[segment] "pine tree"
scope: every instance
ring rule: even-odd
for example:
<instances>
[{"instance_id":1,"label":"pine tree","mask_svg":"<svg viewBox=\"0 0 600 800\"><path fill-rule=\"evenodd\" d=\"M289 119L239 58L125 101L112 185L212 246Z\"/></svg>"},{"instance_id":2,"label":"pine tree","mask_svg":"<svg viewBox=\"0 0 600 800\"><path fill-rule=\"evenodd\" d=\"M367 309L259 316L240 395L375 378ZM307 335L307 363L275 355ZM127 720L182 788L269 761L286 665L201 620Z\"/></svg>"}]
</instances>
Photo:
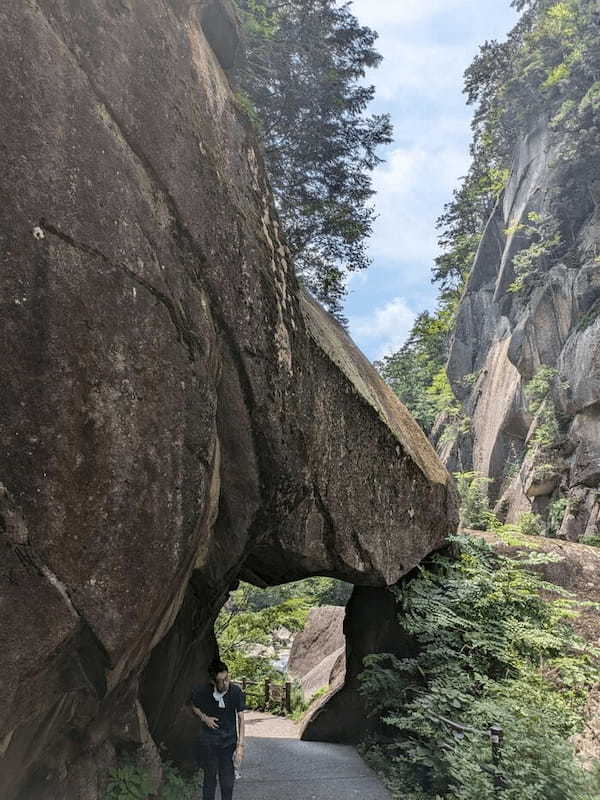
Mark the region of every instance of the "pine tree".
<instances>
[{"instance_id":1,"label":"pine tree","mask_svg":"<svg viewBox=\"0 0 600 800\"><path fill-rule=\"evenodd\" d=\"M238 70L240 86L252 104L263 138L268 169L277 205L298 274L315 295L340 318L347 273L368 266L366 243L371 232L375 213L369 202L373 194L371 172L381 160L377 153L378 146L391 142L391 125L388 115L369 115L367 110L375 89L362 82L367 69L377 66L381 58L374 46L378 34L360 25L347 4L341 5L332 0L238 0L246 30L245 59Z\"/></svg>"}]
</instances>

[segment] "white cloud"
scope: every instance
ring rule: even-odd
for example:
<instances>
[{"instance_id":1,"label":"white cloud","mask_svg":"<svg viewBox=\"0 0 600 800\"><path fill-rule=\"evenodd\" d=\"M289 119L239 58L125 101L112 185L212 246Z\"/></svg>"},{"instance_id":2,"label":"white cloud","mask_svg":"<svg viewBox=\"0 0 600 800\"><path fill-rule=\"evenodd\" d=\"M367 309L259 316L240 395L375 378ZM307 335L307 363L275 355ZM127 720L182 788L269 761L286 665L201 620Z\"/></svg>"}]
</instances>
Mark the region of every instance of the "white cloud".
<instances>
[{"instance_id":1,"label":"white cloud","mask_svg":"<svg viewBox=\"0 0 600 800\"><path fill-rule=\"evenodd\" d=\"M403 297L395 297L383 306L376 308L370 316L358 316L350 319L350 329L352 334L365 349L370 349L369 344L376 342L379 348L374 359L379 359L398 350L406 340L417 316L409 307Z\"/></svg>"},{"instance_id":2,"label":"white cloud","mask_svg":"<svg viewBox=\"0 0 600 800\"><path fill-rule=\"evenodd\" d=\"M421 43L412 41L409 36L399 36L393 30L383 34L377 44L377 48L384 58L377 71L369 73L369 81L377 83L377 95L380 100L388 101L404 93L417 90L425 95L430 95L432 100L436 98L444 100L440 93L452 91L459 99L463 80L463 73L473 54L460 45L446 44ZM426 97L422 96L420 101L425 101Z\"/></svg>"},{"instance_id":3,"label":"white cloud","mask_svg":"<svg viewBox=\"0 0 600 800\"><path fill-rule=\"evenodd\" d=\"M449 197L451 188L455 186L459 177L464 174L468 166L468 154L465 147L437 145L427 149L421 144L395 148L388 157L387 162L378 167L374 175L374 186L377 191L376 200L377 218L370 247L372 256L376 259L380 258L390 262L407 261L430 265L437 251L437 234L434 223L442 210L441 197Z\"/></svg>"},{"instance_id":4,"label":"white cloud","mask_svg":"<svg viewBox=\"0 0 600 800\"><path fill-rule=\"evenodd\" d=\"M353 11L362 23L377 28L382 25L397 25L418 22L443 11L448 11L455 7L463 4L463 0L353 0Z\"/></svg>"},{"instance_id":5,"label":"white cloud","mask_svg":"<svg viewBox=\"0 0 600 800\"><path fill-rule=\"evenodd\" d=\"M377 215L368 249L374 263L367 272L352 275L348 281L349 295L346 313L350 320L350 328L363 350L376 359L401 347L414 321L414 310L433 306L435 296L430 280L433 261L438 252L436 222L460 178L468 171L471 109L466 106L463 92L463 73L484 40L504 35L514 23L515 14L506 0L353 0L353 9L360 22L377 30L380 35L376 47L385 59L378 69L370 70L366 80L376 86L375 112L391 112L395 135L394 145L382 154L387 160L374 171L373 181L377 194L372 200Z\"/></svg>"}]
</instances>

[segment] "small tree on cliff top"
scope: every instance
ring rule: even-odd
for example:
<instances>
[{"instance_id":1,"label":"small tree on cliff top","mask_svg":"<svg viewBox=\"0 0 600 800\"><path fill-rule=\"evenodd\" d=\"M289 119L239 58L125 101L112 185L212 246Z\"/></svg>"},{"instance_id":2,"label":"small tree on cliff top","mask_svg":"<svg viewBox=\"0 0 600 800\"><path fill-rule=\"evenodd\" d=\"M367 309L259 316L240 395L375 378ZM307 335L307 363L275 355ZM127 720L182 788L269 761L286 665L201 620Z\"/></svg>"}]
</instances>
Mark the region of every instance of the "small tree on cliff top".
<instances>
[{"instance_id":1,"label":"small tree on cliff top","mask_svg":"<svg viewBox=\"0 0 600 800\"><path fill-rule=\"evenodd\" d=\"M382 58L374 48L377 33L360 25L347 4L340 5L332 0L238 0L246 32L245 58L239 69L239 82L256 110L264 142L269 174L288 243L295 259L297 272L314 294L340 318L345 273L367 267L366 242L371 232L375 213L369 203L373 193L370 173L380 161L376 151L379 145L392 141L389 115L367 115L367 108L374 95L374 87L362 83L366 69L377 66Z\"/></svg>"}]
</instances>

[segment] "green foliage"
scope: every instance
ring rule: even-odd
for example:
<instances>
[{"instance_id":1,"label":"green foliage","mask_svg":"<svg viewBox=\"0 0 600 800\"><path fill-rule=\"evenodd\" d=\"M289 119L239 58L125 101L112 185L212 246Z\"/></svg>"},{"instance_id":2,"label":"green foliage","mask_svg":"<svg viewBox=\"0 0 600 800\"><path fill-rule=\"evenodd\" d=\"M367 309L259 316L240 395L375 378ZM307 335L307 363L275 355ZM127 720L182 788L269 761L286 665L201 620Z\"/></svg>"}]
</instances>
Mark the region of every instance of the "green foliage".
<instances>
[{"instance_id":1,"label":"green foliage","mask_svg":"<svg viewBox=\"0 0 600 800\"><path fill-rule=\"evenodd\" d=\"M155 797L159 800L195 800L198 796L199 788L201 784L200 773L189 775L184 774L170 762L163 765L163 773L161 785L157 795L153 794L154 786L150 771L145 767L128 760L109 772L109 781L102 796L102 800L148 800Z\"/></svg>"},{"instance_id":2,"label":"green foliage","mask_svg":"<svg viewBox=\"0 0 600 800\"><path fill-rule=\"evenodd\" d=\"M443 368L447 355L448 341L453 315L450 309L440 310L436 313L424 312L418 316L407 342L398 352L375 364L381 375L411 412L424 430L429 433L444 401L444 396L450 405L456 405L454 398L448 395L449 385L446 378L447 387L440 384L444 382Z\"/></svg>"},{"instance_id":3,"label":"green foliage","mask_svg":"<svg viewBox=\"0 0 600 800\"><path fill-rule=\"evenodd\" d=\"M366 245L375 215L370 203L373 193L371 172L380 161L378 147L391 141L392 130L389 115L370 115L367 108L374 96L374 87L365 83L366 70L377 66L382 58L375 49L376 33L358 23L349 4L328 0L237 0L245 30L245 57L238 66L237 81L250 99L260 124L269 175L288 244L294 257L297 271L309 288L339 317L347 273L368 266Z\"/></svg>"},{"instance_id":4,"label":"green foliage","mask_svg":"<svg viewBox=\"0 0 600 800\"><path fill-rule=\"evenodd\" d=\"M521 515L518 525L520 531L523 535L534 536L540 536L544 534L545 530L544 523L540 515L532 512L526 512Z\"/></svg>"},{"instance_id":5,"label":"green foliage","mask_svg":"<svg viewBox=\"0 0 600 800\"><path fill-rule=\"evenodd\" d=\"M147 800L154 788L150 773L147 769L134 763L125 763L109 771L109 782L106 787L103 796L103 800Z\"/></svg>"},{"instance_id":6,"label":"green foliage","mask_svg":"<svg viewBox=\"0 0 600 800\"><path fill-rule=\"evenodd\" d=\"M600 302L597 301L586 313L581 316L577 324L577 329L581 331L586 329L596 322L596 321L600 316Z\"/></svg>"},{"instance_id":7,"label":"green foliage","mask_svg":"<svg viewBox=\"0 0 600 800\"><path fill-rule=\"evenodd\" d=\"M324 577L312 577L306 579L263 589L260 589L249 584L243 584L244 594L244 603L248 610L257 611L273 606L277 606L287 600L295 598L303 598L307 606L312 607L327 605L346 605L352 591L352 585L336 579Z\"/></svg>"},{"instance_id":8,"label":"green foliage","mask_svg":"<svg viewBox=\"0 0 600 800\"><path fill-rule=\"evenodd\" d=\"M582 538L582 543L589 546L600 547L600 535L590 535Z\"/></svg>"},{"instance_id":9,"label":"green foliage","mask_svg":"<svg viewBox=\"0 0 600 800\"><path fill-rule=\"evenodd\" d=\"M219 644L220 655L227 664L234 679L244 678L261 683L267 678L280 683L284 678L283 672L274 664L286 643L278 640L277 633L281 627L292 633L303 629L311 608L324 605L345 605L352 590L352 585L330 578L316 577L262 590L244 582L233 592L223 607L215 624L215 631ZM249 694L247 699L249 707L260 703Z\"/></svg>"},{"instance_id":10,"label":"green foliage","mask_svg":"<svg viewBox=\"0 0 600 800\"><path fill-rule=\"evenodd\" d=\"M499 524L494 514L489 510L488 488L492 480L473 471L452 473L456 480L461 502L460 511L460 521L461 527L484 531L494 529Z\"/></svg>"},{"instance_id":11,"label":"green foliage","mask_svg":"<svg viewBox=\"0 0 600 800\"><path fill-rule=\"evenodd\" d=\"M257 111L248 95L243 91L238 91L233 94L238 105L249 118L254 125L258 127L259 121Z\"/></svg>"},{"instance_id":12,"label":"green foliage","mask_svg":"<svg viewBox=\"0 0 600 800\"><path fill-rule=\"evenodd\" d=\"M567 512L569 503L567 498L563 497L553 500L549 507L547 521L547 531L546 535L550 537L555 537L560 529L564 517Z\"/></svg>"},{"instance_id":13,"label":"green foliage","mask_svg":"<svg viewBox=\"0 0 600 800\"><path fill-rule=\"evenodd\" d=\"M292 712L287 716L296 721L300 721L311 705L318 699L324 696L329 690L329 686L323 686L315 692L306 700L304 699L300 689L296 694L292 688Z\"/></svg>"},{"instance_id":14,"label":"green foliage","mask_svg":"<svg viewBox=\"0 0 600 800\"><path fill-rule=\"evenodd\" d=\"M173 764L169 763L163 766L163 779L158 796L158 800L196 800L199 795L199 788L201 784L200 777L200 773L192 775L185 775L176 767Z\"/></svg>"},{"instance_id":15,"label":"green foliage","mask_svg":"<svg viewBox=\"0 0 600 800\"><path fill-rule=\"evenodd\" d=\"M541 559L541 553L516 559L494 553L484 542L460 537L453 544L460 550L458 559L438 554L411 579L396 587L400 623L415 640L415 652L402 658L383 653L367 657L361 679L362 691L382 726L379 736L364 746L368 760L385 775L394 797L406 800L493 800L493 779L483 768L493 771L487 730L492 723L499 723L505 732L502 767L505 783L504 800L591 800L600 789L598 781L579 766L567 738L581 728L585 697L600 677L594 655L565 622L564 603L552 603L543 598L554 588L528 569ZM474 728L458 739L445 719Z\"/></svg>"},{"instance_id":16,"label":"green foliage","mask_svg":"<svg viewBox=\"0 0 600 800\"><path fill-rule=\"evenodd\" d=\"M256 588L243 583L240 588L234 591L220 613L215 626L221 658L226 661L233 676L238 679L245 677L251 680L263 682L267 677L278 681L283 675L272 663L277 656L279 648L275 632L282 627L291 632L301 630L304 626L309 610L309 606L304 597L289 597L276 605L263 607L259 610L252 610L252 596Z\"/></svg>"},{"instance_id":17,"label":"green foliage","mask_svg":"<svg viewBox=\"0 0 600 800\"><path fill-rule=\"evenodd\" d=\"M562 242L557 221L548 215L544 216L536 212L530 212L528 216L529 224L520 224L508 229L507 233L517 232L527 238L529 244L521 249L513 258L513 267L517 277L508 290L513 292L522 289L533 274L538 273L546 268L550 260L556 253Z\"/></svg>"},{"instance_id":18,"label":"green foliage","mask_svg":"<svg viewBox=\"0 0 600 800\"><path fill-rule=\"evenodd\" d=\"M543 364L532 379L525 386L525 393L531 413L537 416L537 424L529 443L528 452L534 456L537 463L544 457L548 458L548 453L557 442L559 434L559 423L554 402L550 391L558 371ZM554 464L547 461L539 467L545 467L546 471L555 469Z\"/></svg>"}]
</instances>

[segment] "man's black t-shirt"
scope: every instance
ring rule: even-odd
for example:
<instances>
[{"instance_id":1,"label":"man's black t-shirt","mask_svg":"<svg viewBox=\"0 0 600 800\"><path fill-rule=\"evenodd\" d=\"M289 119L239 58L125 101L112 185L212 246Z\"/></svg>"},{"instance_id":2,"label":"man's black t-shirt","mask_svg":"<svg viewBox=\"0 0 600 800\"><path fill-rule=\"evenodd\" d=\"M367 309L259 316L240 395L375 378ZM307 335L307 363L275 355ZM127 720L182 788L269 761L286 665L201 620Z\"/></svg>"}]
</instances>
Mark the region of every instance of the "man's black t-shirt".
<instances>
[{"instance_id":1,"label":"man's black t-shirt","mask_svg":"<svg viewBox=\"0 0 600 800\"><path fill-rule=\"evenodd\" d=\"M217 718L220 726L216 729L211 729L203 723L200 738L224 746L237 743L237 727L236 712L241 712L245 710L245 700L243 692L237 685L230 683L228 690L223 697L225 708L220 708L218 702L213 696L214 686L210 684L197 686L193 689L191 699L193 705L208 716Z\"/></svg>"}]
</instances>

